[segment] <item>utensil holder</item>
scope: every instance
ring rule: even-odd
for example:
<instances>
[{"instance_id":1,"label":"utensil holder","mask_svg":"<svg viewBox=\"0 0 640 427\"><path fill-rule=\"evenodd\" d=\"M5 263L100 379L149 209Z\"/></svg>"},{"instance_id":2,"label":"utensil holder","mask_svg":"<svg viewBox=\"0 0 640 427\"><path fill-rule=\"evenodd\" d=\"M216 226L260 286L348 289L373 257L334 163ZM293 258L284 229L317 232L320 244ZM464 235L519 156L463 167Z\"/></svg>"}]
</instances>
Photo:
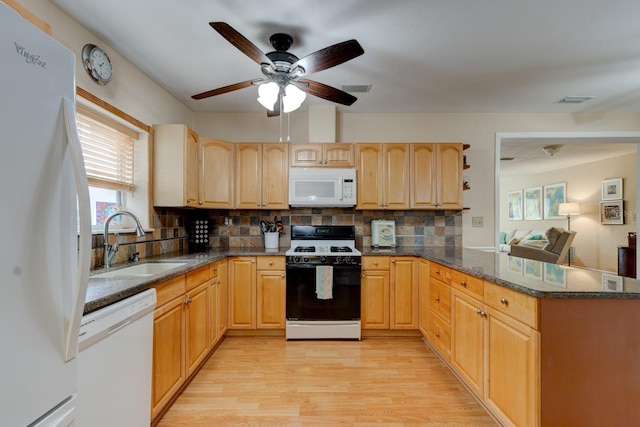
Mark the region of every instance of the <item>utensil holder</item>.
<instances>
[{"instance_id":1,"label":"utensil holder","mask_svg":"<svg viewBox=\"0 0 640 427\"><path fill-rule=\"evenodd\" d=\"M277 249L279 244L279 233L277 232L265 232L264 235L264 241L265 249Z\"/></svg>"}]
</instances>

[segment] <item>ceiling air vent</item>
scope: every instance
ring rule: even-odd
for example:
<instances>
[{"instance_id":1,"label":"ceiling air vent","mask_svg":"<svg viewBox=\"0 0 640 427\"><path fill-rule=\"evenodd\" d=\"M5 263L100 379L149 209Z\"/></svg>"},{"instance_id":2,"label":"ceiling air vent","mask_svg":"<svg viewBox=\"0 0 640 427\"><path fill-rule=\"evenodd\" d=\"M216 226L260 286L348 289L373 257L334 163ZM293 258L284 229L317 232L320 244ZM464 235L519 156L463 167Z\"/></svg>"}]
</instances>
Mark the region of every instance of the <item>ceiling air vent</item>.
<instances>
[{"instance_id":1,"label":"ceiling air vent","mask_svg":"<svg viewBox=\"0 0 640 427\"><path fill-rule=\"evenodd\" d=\"M370 92L371 87L371 83L367 85L343 85L342 88L343 91L351 93L366 93Z\"/></svg>"},{"instance_id":2,"label":"ceiling air vent","mask_svg":"<svg viewBox=\"0 0 640 427\"><path fill-rule=\"evenodd\" d=\"M589 100L593 98L592 96L568 96L556 102L559 103L576 104L584 102Z\"/></svg>"}]
</instances>

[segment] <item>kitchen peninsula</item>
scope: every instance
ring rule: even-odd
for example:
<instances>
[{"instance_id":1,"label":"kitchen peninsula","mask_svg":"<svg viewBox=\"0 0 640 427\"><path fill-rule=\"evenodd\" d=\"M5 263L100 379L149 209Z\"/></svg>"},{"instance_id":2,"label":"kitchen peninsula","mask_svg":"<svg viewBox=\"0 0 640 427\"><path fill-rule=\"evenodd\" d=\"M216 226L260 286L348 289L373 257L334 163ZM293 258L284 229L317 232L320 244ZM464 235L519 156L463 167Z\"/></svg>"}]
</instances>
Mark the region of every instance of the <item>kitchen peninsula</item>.
<instances>
[{"instance_id":1,"label":"kitchen peninsula","mask_svg":"<svg viewBox=\"0 0 640 427\"><path fill-rule=\"evenodd\" d=\"M420 330L432 347L483 403L506 424L525 425L629 425L635 420L634 403L640 400L640 368L634 359L640 352L640 288L636 280L601 272L543 263L525 266L526 260L477 250L443 247L400 247L393 251L362 250L364 257L414 257L420 289L419 298L426 306L420 308ZM285 248L266 253L260 249L232 249L191 254L178 254L148 259L152 262L183 262L187 264L161 275L131 279L90 279L86 311L91 311L149 287L230 257L284 256ZM477 335L468 335L481 346L473 351L482 380L474 386L461 353L460 323L475 318L463 316L469 306L480 323L473 323ZM438 334L440 338L448 336L450 342L440 347L421 325L430 319L443 322L449 334ZM449 302L447 318L441 314L433 315L428 306L437 284ZM516 373L523 381L509 377L505 379L504 390L491 388L500 385L497 380L489 382L496 370ZM504 354L493 344L504 339L515 351ZM437 270L443 273L442 279L434 279Z\"/></svg>"}]
</instances>

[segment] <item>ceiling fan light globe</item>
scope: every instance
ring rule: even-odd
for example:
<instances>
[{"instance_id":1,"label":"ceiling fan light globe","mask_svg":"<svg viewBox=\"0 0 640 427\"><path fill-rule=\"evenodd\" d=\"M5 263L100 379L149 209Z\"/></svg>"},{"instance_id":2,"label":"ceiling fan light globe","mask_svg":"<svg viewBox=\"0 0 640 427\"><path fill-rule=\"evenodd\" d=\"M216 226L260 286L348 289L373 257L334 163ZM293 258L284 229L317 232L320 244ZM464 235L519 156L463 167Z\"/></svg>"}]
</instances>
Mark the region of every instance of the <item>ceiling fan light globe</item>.
<instances>
[{"instance_id":1,"label":"ceiling fan light globe","mask_svg":"<svg viewBox=\"0 0 640 427\"><path fill-rule=\"evenodd\" d=\"M299 108L306 98L306 93L294 85L288 84L285 89L285 95L283 98L283 109L284 113L288 113L294 111Z\"/></svg>"},{"instance_id":2,"label":"ceiling fan light globe","mask_svg":"<svg viewBox=\"0 0 640 427\"><path fill-rule=\"evenodd\" d=\"M274 82L268 82L270 83L263 84L258 87L258 92L259 96L257 99L260 104L272 112L274 110L274 106L278 99L279 89L278 85Z\"/></svg>"}]
</instances>

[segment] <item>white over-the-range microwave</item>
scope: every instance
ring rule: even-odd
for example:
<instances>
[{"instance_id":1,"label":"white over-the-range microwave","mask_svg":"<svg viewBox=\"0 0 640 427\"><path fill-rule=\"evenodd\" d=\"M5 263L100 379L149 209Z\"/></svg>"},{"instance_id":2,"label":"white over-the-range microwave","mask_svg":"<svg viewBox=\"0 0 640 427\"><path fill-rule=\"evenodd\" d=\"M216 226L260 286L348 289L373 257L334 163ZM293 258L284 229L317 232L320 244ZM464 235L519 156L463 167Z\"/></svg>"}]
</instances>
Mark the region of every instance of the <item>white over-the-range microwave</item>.
<instances>
[{"instance_id":1,"label":"white over-the-range microwave","mask_svg":"<svg viewBox=\"0 0 640 427\"><path fill-rule=\"evenodd\" d=\"M348 207L355 206L356 202L356 169L324 168L290 168L289 173L289 204L294 207Z\"/></svg>"}]
</instances>

